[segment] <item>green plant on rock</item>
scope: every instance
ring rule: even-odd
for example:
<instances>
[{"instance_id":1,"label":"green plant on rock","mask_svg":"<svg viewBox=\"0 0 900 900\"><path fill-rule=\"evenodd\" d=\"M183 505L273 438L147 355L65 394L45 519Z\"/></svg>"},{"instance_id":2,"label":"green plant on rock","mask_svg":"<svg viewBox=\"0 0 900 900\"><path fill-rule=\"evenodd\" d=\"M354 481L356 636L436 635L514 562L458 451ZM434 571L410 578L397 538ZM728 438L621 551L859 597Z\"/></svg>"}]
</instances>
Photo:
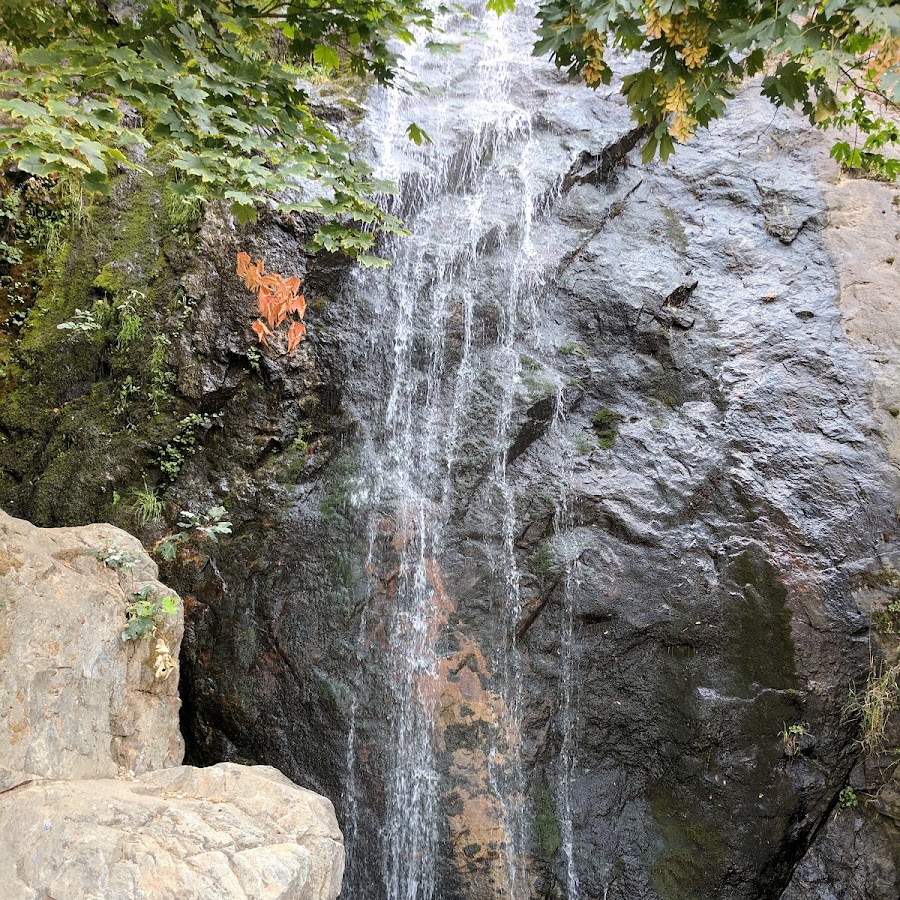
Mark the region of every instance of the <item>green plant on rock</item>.
<instances>
[{"instance_id":1,"label":"green plant on rock","mask_svg":"<svg viewBox=\"0 0 900 900\"><path fill-rule=\"evenodd\" d=\"M171 481L176 481L184 462L200 449L197 433L198 427L208 429L215 423L221 420L222 414L218 413L208 415L197 413L192 413L180 420L178 424L178 432L168 443L161 448L157 457L157 463L165 476Z\"/></svg>"},{"instance_id":2,"label":"green plant on rock","mask_svg":"<svg viewBox=\"0 0 900 900\"><path fill-rule=\"evenodd\" d=\"M891 601L883 610L872 614L872 624L879 633L889 635L900 634L900 599Z\"/></svg>"},{"instance_id":3,"label":"green plant on rock","mask_svg":"<svg viewBox=\"0 0 900 900\"><path fill-rule=\"evenodd\" d=\"M166 353L171 344L170 338L160 331L153 338L150 360L150 387L148 398L155 413L159 413L164 405L172 399L172 389L176 381L176 375L166 367Z\"/></svg>"},{"instance_id":4,"label":"green plant on rock","mask_svg":"<svg viewBox=\"0 0 900 900\"><path fill-rule=\"evenodd\" d=\"M174 615L178 609L178 598L167 595L161 595L150 585L146 585L139 591L133 593L125 611L126 623L121 634L122 641L138 640L145 635L154 633L165 615Z\"/></svg>"},{"instance_id":5,"label":"green plant on rock","mask_svg":"<svg viewBox=\"0 0 900 900\"><path fill-rule=\"evenodd\" d=\"M789 726L785 723L780 734L784 747L785 754L792 760L800 753L802 738L809 733L806 725L802 723L793 724Z\"/></svg>"},{"instance_id":6,"label":"green plant on rock","mask_svg":"<svg viewBox=\"0 0 900 900\"><path fill-rule=\"evenodd\" d=\"M149 522L161 519L164 511L164 501L158 494L156 489L150 489L145 479L142 488L134 490L131 508L135 514L141 527L145 527Z\"/></svg>"},{"instance_id":7,"label":"green plant on rock","mask_svg":"<svg viewBox=\"0 0 900 900\"><path fill-rule=\"evenodd\" d=\"M0 264L9 267L16 266L22 262L22 252L18 247L11 245L4 241L0 241ZM3 278L8 284L10 281L10 275L4 275Z\"/></svg>"},{"instance_id":8,"label":"green plant on rock","mask_svg":"<svg viewBox=\"0 0 900 900\"><path fill-rule=\"evenodd\" d=\"M547 865L551 864L554 858L562 845L562 833L556 812L553 797L546 785L542 782L536 787L534 799L532 832L534 848L537 854Z\"/></svg>"},{"instance_id":9,"label":"green plant on rock","mask_svg":"<svg viewBox=\"0 0 900 900\"><path fill-rule=\"evenodd\" d=\"M115 545L110 545L95 552L95 557L107 567L121 571L127 571L135 567L140 560L141 554L137 551L127 550Z\"/></svg>"},{"instance_id":10,"label":"green plant on rock","mask_svg":"<svg viewBox=\"0 0 900 900\"><path fill-rule=\"evenodd\" d=\"M134 381L131 375L127 375L120 386L119 390L113 410L116 415L121 415L126 411L130 398L139 392L139 387Z\"/></svg>"},{"instance_id":11,"label":"green plant on rock","mask_svg":"<svg viewBox=\"0 0 900 900\"><path fill-rule=\"evenodd\" d=\"M857 794L852 787L848 785L843 788L839 794L839 802L841 806L846 809L849 809L858 807L859 801Z\"/></svg>"},{"instance_id":12,"label":"green plant on rock","mask_svg":"<svg viewBox=\"0 0 900 900\"><path fill-rule=\"evenodd\" d=\"M140 316L136 313L135 302L146 299L146 293L132 289L128 293L127 299L117 304L116 308L119 324L116 340L116 349L121 350L126 348L135 337L140 333L142 324Z\"/></svg>"},{"instance_id":13,"label":"green plant on rock","mask_svg":"<svg viewBox=\"0 0 900 900\"><path fill-rule=\"evenodd\" d=\"M533 556L531 562L531 568L534 574L540 577L546 577L553 572L554 558L550 545L547 543L543 543L538 547Z\"/></svg>"},{"instance_id":14,"label":"green plant on rock","mask_svg":"<svg viewBox=\"0 0 900 900\"><path fill-rule=\"evenodd\" d=\"M303 427L300 427L296 435L290 445L289 450L300 454L304 456L307 454L309 447Z\"/></svg>"},{"instance_id":15,"label":"green plant on rock","mask_svg":"<svg viewBox=\"0 0 900 900\"><path fill-rule=\"evenodd\" d=\"M575 342L570 342L563 345L559 348L564 355L576 357L580 359L585 359L589 355L586 349L582 344Z\"/></svg>"},{"instance_id":16,"label":"green plant on rock","mask_svg":"<svg viewBox=\"0 0 900 900\"><path fill-rule=\"evenodd\" d=\"M153 550L163 559L169 561L175 559L180 549L186 545L194 538L217 543L220 536L231 535L233 524L225 518L227 511L224 506L214 506L204 513L198 513L182 510L177 524L182 530L168 536L158 543Z\"/></svg>"},{"instance_id":17,"label":"green plant on rock","mask_svg":"<svg viewBox=\"0 0 900 900\"><path fill-rule=\"evenodd\" d=\"M132 550L127 550L116 544L109 544L93 552L93 556L107 568L123 574L129 572L137 566L141 558L142 553Z\"/></svg>"},{"instance_id":18,"label":"green plant on rock","mask_svg":"<svg viewBox=\"0 0 900 900\"><path fill-rule=\"evenodd\" d=\"M208 199L202 182L198 183L175 170L167 181L163 192L162 199L168 222L176 236L183 240L201 219Z\"/></svg>"},{"instance_id":19,"label":"green plant on rock","mask_svg":"<svg viewBox=\"0 0 900 900\"><path fill-rule=\"evenodd\" d=\"M860 735L858 739L863 751L868 754L879 755L886 749L887 730L891 717L900 706L900 661L888 666L884 661L876 663L874 657L870 662L870 671L868 679L863 689L859 692L855 686L851 686L848 700L844 711L849 715L858 717L860 724Z\"/></svg>"},{"instance_id":20,"label":"green plant on rock","mask_svg":"<svg viewBox=\"0 0 900 900\"><path fill-rule=\"evenodd\" d=\"M573 442L574 448L579 455L584 456L588 456L595 449L595 443L589 439L584 433L580 433L575 436Z\"/></svg>"},{"instance_id":21,"label":"green plant on rock","mask_svg":"<svg viewBox=\"0 0 900 900\"><path fill-rule=\"evenodd\" d=\"M88 334L99 330L103 327L97 316L96 310L85 310L77 308L71 320L61 323L56 326L58 330L68 330L78 334Z\"/></svg>"}]
</instances>

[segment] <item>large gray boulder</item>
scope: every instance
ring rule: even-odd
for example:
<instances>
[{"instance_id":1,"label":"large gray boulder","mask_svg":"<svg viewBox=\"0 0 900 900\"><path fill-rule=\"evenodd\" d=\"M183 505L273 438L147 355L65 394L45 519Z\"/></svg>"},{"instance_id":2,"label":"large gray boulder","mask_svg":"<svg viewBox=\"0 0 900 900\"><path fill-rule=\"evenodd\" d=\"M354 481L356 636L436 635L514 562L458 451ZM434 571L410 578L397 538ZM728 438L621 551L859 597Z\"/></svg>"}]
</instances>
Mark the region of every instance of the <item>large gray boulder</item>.
<instances>
[{"instance_id":1,"label":"large gray boulder","mask_svg":"<svg viewBox=\"0 0 900 900\"><path fill-rule=\"evenodd\" d=\"M180 734L177 659L183 632L182 611L161 617L155 632L127 642L122 639L126 607L134 593L146 587L160 596L173 594L156 579L158 569L135 538L109 525L43 530L0 512L0 889L3 900L53 897L60 900L333 900L340 890L344 864L343 841L330 800L295 785L275 769L224 764L202 769L180 765L185 747ZM118 554L119 567L102 561L112 551Z\"/></svg>"},{"instance_id":2,"label":"large gray boulder","mask_svg":"<svg viewBox=\"0 0 900 900\"><path fill-rule=\"evenodd\" d=\"M206 900L233 898L260 900L326 900L339 894L343 867L343 841L329 800L298 787L272 767L225 764L203 769L181 766L145 774L133 780L35 781L7 794L0 803L0 896L7 899L51 897L64 900Z\"/></svg>"},{"instance_id":3,"label":"large gray boulder","mask_svg":"<svg viewBox=\"0 0 900 900\"><path fill-rule=\"evenodd\" d=\"M157 567L134 537L112 526L99 524L76 528L41 529L0 512L0 699L0 764L14 770L51 778L114 777L122 770L138 773L181 764L185 750L178 723L179 705L177 669L164 679L155 677L157 640L162 640L177 661L183 630L183 615L164 616L152 638L124 642L121 636L130 595L146 587L163 597L174 593L157 581ZM125 568L109 567L97 557L115 549L125 554Z\"/></svg>"}]
</instances>

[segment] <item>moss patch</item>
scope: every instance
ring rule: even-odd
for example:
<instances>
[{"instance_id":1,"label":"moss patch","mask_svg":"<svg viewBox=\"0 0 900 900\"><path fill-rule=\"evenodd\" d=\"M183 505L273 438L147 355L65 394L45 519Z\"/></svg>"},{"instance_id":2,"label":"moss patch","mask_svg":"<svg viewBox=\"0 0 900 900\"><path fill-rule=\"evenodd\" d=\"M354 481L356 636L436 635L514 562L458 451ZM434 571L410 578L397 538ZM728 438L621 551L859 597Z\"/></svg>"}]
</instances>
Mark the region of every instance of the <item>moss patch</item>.
<instances>
[{"instance_id":1,"label":"moss patch","mask_svg":"<svg viewBox=\"0 0 900 900\"><path fill-rule=\"evenodd\" d=\"M562 832L557 817L553 797L547 786L544 782L540 782L535 791L533 801L534 816L532 830L535 855L547 865L551 864L562 844Z\"/></svg>"},{"instance_id":2,"label":"moss patch","mask_svg":"<svg viewBox=\"0 0 900 900\"><path fill-rule=\"evenodd\" d=\"M609 408L600 408L592 418L592 425L597 438L597 442L600 447L606 449L612 448L616 441L620 424L624 419L623 415Z\"/></svg>"},{"instance_id":3,"label":"moss patch","mask_svg":"<svg viewBox=\"0 0 900 900\"><path fill-rule=\"evenodd\" d=\"M787 592L776 571L760 549L752 548L739 553L731 562L726 575L735 588L724 612L732 642L730 657L736 676L737 690L746 693L754 692L754 685L782 690L798 688L795 651L791 630L792 614L786 603Z\"/></svg>"},{"instance_id":4,"label":"moss patch","mask_svg":"<svg viewBox=\"0 0 900 900\"><path fill-rule=\"evenodd\" d=\"M140 484L164 448L181 433L179 423L190 410L170 392L174 380L165 363L166 350L184 318L170 307L179 282L162 250L170 235L160 200L163 178L128 175L115 180L111 197L81 212L79 224L57 240L41 265L42 279L22 327L8 346L8 360L0 376L0 504L44 526L102 519L127 527L134 527L127 505L113 502ZM90 331L57 328L72 320L79 308L98 326Z\"/></svg>"},{"instance_id":5,"label":"moss patch","mask_svg":"<svg viewBox=\"0 0 900 900\"><path fill-rule=\"evenodd\" d=\"M657 891L664 900L683 900L711 895L712 882L716 879L715 873L721 869L725 850L719 827L692 815L687 806L681 803L662 786L650 796L652 816L666 847L651 869L651 876Z\"/></svg>"}]
</instances>

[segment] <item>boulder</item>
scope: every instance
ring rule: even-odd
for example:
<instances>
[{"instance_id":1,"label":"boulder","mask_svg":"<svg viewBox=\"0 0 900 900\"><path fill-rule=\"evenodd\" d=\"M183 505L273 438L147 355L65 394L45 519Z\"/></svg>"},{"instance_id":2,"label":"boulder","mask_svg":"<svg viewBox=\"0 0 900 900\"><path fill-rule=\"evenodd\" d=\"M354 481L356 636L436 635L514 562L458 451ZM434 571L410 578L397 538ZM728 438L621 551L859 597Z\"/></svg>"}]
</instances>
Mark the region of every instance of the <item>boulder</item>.
<instances>
[{"instance_id":1,"label":"boulder","mask_svg":"<svg viewBox=\"0 0 900 900\"><path fill-rule=\"evenodd\" d=\"M125 610L134 593L146 588L160 597L174 594L157 580L157 567L134 537L112 526L99 524L76 528L41 529L0 512L0 765L33 775L55 778L113 778L122 770L138 773L180 764L185 753L178 720L180 705L177 666L166 678L155 677L158 641L164 641L171 656L177 661L183 630L182 613L162 618L153 637L124 642ZM118 553L121 561L102 562L109 553Z\"/></svg>"},{"instance_id":2,"label":"boulder","mask_svg":"<svg viewBox=\"0 0 900 900\"><path fill-rule=\"evenodd\" d=\"M297 786L273 767L223 764L201 769L180 765L185 750L179 728L178 655L184 628L182 610L160 616L155 630L132 640L123 640L127 606L141 590L149 597L175 596L157 580L157 567L134 537L107 524L43 530L0 511L0 896L5 900L166 900L332 900L339 894L344 866L343 840L330 800Z\"/></svg>"},{"instance_id":3,"label":"boulder","mask_svg":"<svg viewBox=\"0 0 900 900\"><path fill-rule=\"evenodd\" d=\"M226 763L203 769L181 766L144 774L132 780L102 779L79 781L38 780L18 786L0 800L0 895L9 900L52 896L56 900L260 900L329 900L339 893L343 868L343 842L330 801L293 783L275 769L265 766L247 767Z\"/></svg>"}]
</instances>

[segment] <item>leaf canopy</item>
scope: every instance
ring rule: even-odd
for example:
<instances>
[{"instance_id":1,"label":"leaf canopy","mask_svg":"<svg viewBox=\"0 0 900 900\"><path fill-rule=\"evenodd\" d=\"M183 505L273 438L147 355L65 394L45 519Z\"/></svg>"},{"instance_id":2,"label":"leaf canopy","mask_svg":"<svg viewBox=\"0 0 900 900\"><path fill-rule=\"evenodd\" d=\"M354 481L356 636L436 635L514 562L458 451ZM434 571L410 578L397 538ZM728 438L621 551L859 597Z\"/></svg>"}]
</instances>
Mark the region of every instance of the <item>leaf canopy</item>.
<instances>
[{"instance_id":1,"label":"leaf canopy","mask_svg":"<svg viewBox=\"0 0 900 900\"><path fill-rule=\"evenodd\" d=\"M801 109L816 126L852 129L858 145L853 149L846 141L834 155L846 165L867 169L879 176L896 177L899 164L883 152L897 141L897 117L900 112L900 6L893 0L609 0L544 0L538 7L538 36L534 49L536 55L548 54L560 68L594 86L611 83L613 72L605 56L610 45L627 54L641 52L642 68L624 77L621 87L636 122L652 130L644 149L645 162L658 155L665 161L675 146L723 114L741 79L763 73L762 93L776 105Z\"/></svg>"},{"instance_id":2,"label":"leaf canopy","mask_svg":"<svg viewBox=\"0 0 900 900\"><path fill-rule=\"evenodd\" d=\"M0 164L51 179L73 177L90 190L107 191L109 175L119 166L141 168L142 157L150 151L196 189L196 193L228 200L240 221L254 218L256 205L265 201L286 209L303 179L318 185L322 195L307 206L324 214L344 216L343 223L316 235L312 245L356 254L377 229L395 231L399 225L379 208L367 166L354 157L351 147L310 103L305 75L313 68L338 68L388 84L401 72L395 41L411 41L415 27L432 29L436 12L417 0L285 0L149 0L121 7L98 0L0 0L0 29L8 51L0 75Z\"/></svg>"}]
</instances>

